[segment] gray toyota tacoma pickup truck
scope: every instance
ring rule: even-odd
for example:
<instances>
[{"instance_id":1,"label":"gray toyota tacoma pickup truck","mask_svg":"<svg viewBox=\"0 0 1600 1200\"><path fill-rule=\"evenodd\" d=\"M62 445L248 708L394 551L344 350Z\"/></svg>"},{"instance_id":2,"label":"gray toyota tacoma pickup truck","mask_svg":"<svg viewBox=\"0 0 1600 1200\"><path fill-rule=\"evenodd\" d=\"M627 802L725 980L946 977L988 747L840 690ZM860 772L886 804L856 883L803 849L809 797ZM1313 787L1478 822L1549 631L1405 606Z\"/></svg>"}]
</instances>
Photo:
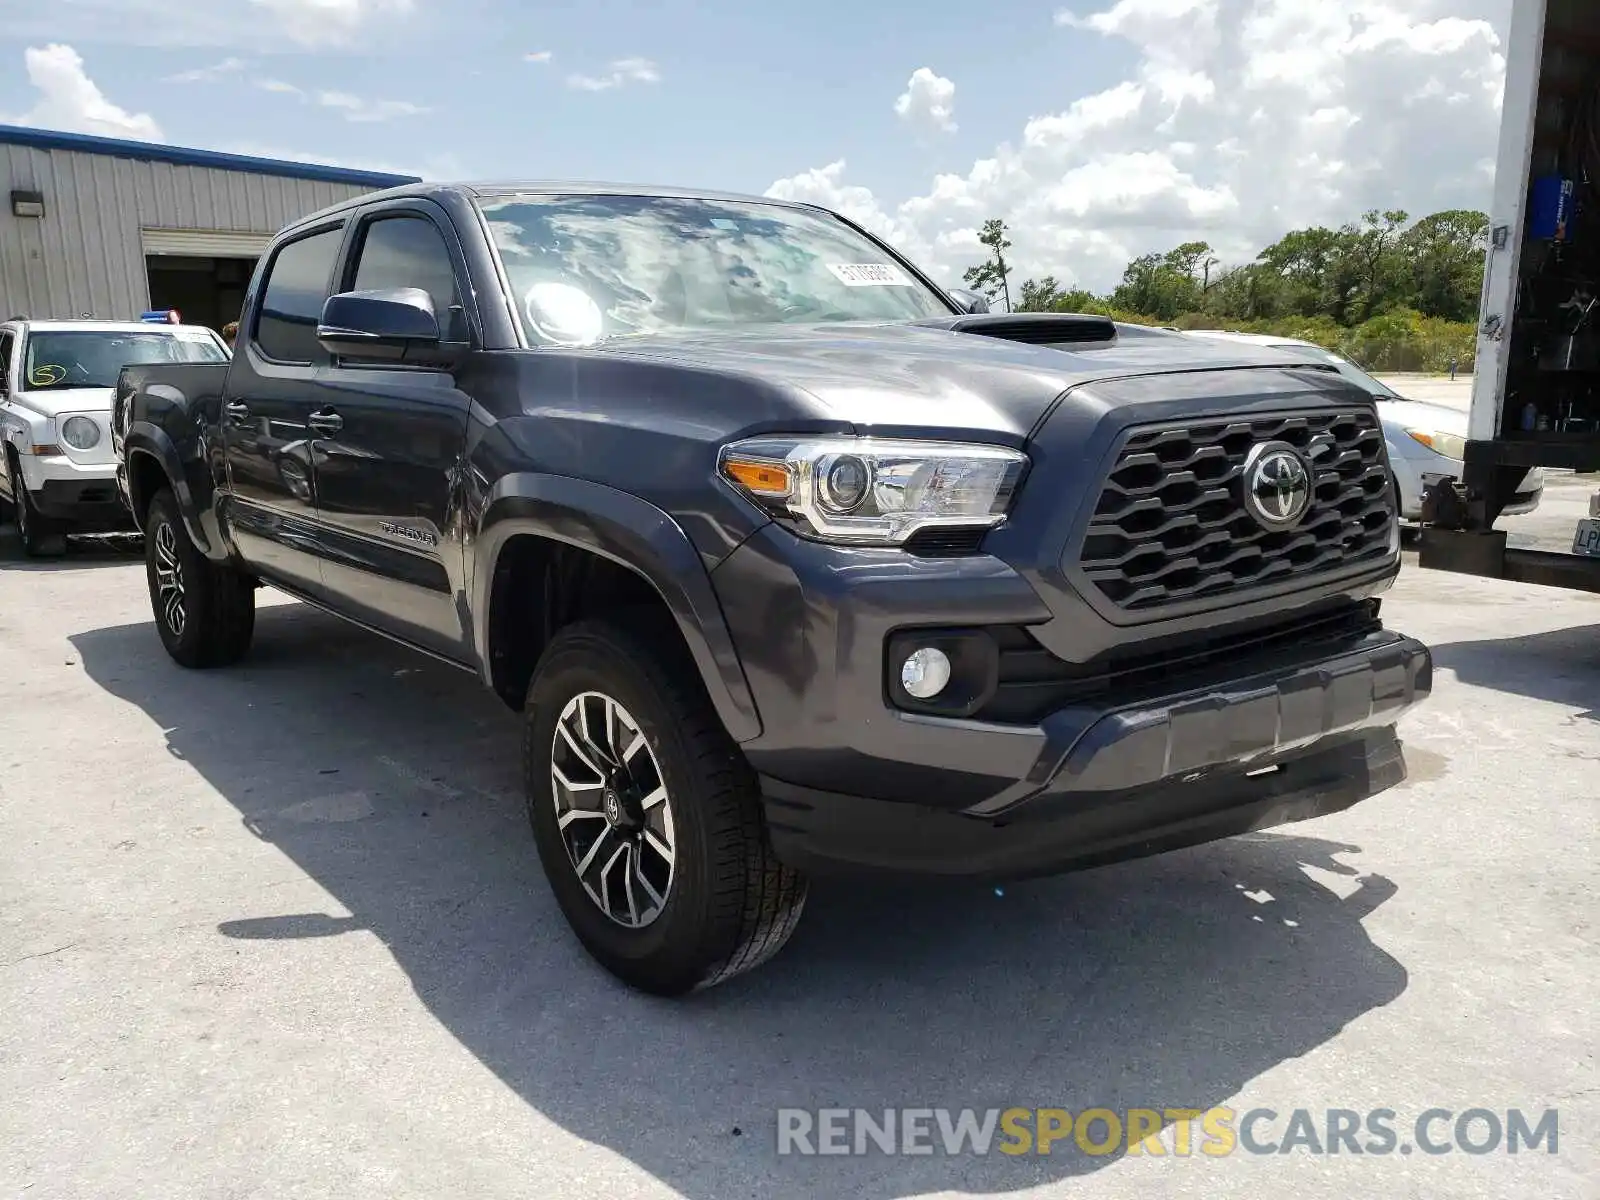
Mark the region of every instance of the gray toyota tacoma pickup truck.
<instances>
[{"instance_id":1,"label":"gray toyota tacoma pickup truck","mask_svg":"<svg viewBox=\"0 0 1600 1200\"><path fill-rule=\"evenodd\" d=\"M560 908L589 952L628 984L669 995L720 982L769 958L793 932L812 875L829 867L1012 879L1134 857L1341 810L1404 779L1396 720L1431 690L1429 651L1379 623L1379 598L1399 570L1395 490L1372 400L1337 376L1238 345L1212 344L1088 316L989 314L977 298L945 291L888 246L833 212L767 199L655 189L535 184L414 186L347 201L283 230L256 268L231 363L129 367L120 378L113 419L121 491L146 537L148 586L161 642L186 667L222 667L247 653L257 586L269 585L478 675L526 722L522 756L533 837Z\"/></svg>"}]
</instances>

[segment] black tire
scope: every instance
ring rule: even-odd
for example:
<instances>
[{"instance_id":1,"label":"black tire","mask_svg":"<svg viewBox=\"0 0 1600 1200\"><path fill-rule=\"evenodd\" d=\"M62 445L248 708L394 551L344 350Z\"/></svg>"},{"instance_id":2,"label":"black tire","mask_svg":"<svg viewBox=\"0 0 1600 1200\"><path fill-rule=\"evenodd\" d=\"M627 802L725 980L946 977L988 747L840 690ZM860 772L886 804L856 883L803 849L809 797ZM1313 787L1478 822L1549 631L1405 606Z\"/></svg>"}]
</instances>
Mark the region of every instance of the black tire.
<instances>
[{"instance_id":1,"label":"black tire","mask_svg":"<svg viewBox=\"0 0 1600 1200\"><path fill-rule=\"evenodd\" d=\"M7 447L5 462L11 493L15 497L9 513L17 526L23 553L30 558L59 556L66 552L66 536L59 526L39 513L27 490L15 450Z\"/></svg>"},{"instance_id":2,"label":"black tire","mask_svg":"<svg viewBox=\"0 0 1600 1200\"><path fill-rule=\"evenodd\" d=\"M252 640L255 611L253 579L228 566L210 561L194 545L181 518L173 492L164 488L153 497L147 515L145 533L147 580L157 630L170 657L187 668L209 668L229 665L244 657Z\"/></svg>"},{"instance_id":3,"label":"black tire","mask_svg":"<svg viewBox=\"0 0 1600 1200\"><path fill-rule=\"evenodd\" d=\"M628 985L656 995L673 996L718 984L762 964L781 949L798 924L807 894L806 877L776 860L766 834L756 776L714 712L675 627L647 612L624 619L580 621L559 631L546 649L530 683L524 715L524 775L529 814L540 859L560 907L581 943L601 965ZM573 699L591 691L614 699L633 719L645 739L667 795L674 846L672 878L656 916L641 929L620 924L602 909L581 880L559 823L552 772L558 721Z\"/></svg>"}]
</instances>

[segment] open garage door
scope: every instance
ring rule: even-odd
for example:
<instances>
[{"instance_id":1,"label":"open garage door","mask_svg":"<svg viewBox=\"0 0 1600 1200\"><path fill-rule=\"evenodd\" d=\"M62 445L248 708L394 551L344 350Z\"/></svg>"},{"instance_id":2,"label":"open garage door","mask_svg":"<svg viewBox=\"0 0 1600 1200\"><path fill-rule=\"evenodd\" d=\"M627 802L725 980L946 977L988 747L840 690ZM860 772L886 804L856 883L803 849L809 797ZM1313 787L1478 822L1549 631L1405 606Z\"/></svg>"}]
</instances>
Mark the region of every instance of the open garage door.
<instances>
[{"instance_id":1,"label":"open garage door","mask_svg":"<svg viewBox=\"0 0 1600 1200\"><path fill-rule=\"evenodd\" d=\"M171 229L145 229L141 231L145 256L171 256L205 258L257 259L264 253L271 241L272 235L240 232Z\"/></svg>"},{"instance_id":2,"label":"open garage door","mask_svg":"<svg viewBox=\"0 0 1600 1200\"><path fill-rule=\"evenodd\" d=\"M219 330L228 322L237 320L255 263L268 246L273 235L225 231L142 229L151 309L177 309L186 322L206 325Z\"/></svg>"}]
</instances>

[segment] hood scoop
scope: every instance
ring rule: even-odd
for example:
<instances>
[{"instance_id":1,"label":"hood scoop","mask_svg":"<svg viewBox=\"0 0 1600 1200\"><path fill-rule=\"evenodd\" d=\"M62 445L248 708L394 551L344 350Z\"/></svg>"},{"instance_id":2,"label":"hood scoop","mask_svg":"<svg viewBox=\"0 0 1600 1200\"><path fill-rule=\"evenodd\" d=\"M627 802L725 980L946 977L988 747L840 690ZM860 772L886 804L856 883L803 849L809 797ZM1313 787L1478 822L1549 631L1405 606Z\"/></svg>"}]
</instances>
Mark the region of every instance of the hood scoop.
<instances>
[{"instance_id":1,"label":"hood scoop","mask_svg":"<svg viewBox=\"0 0 1600 1200\"><path fill-rule=\"evenodd\" d=\"M1109 346L1117 341L1117 328L1110 318L1098 315L1049 313L1002 313L998 314L974 314L938 321L939 325L952 331L978 335L1031 345Z\"/></svg>"}]
</instances>

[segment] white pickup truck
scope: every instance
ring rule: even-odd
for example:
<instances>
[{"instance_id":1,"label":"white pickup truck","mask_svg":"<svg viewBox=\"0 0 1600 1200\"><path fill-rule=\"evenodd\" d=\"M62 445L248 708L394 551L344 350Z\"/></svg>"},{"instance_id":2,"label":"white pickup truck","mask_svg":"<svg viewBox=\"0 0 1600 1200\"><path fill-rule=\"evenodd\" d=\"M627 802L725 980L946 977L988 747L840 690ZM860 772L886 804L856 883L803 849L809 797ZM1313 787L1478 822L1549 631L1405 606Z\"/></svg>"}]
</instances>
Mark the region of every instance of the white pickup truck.
<instances>
[{"instance_id":1,"label":"white pickup truck","mask_svg":"<svg viewBox=\"0 0 1600 1200\"><path fill-rule=\"evenodd\" d=\"M1423 503L1422 566L1600 593L1600 490L1590 498L1586 515L1575 515L1568 550L1511 547L1495 523L1514 509L1520 485L1532 468L1545 468L1547 486L1556 472L1575 471L1580 481L1600 471L1600 4L1593 0L1515 0L1506 47L1507 69L1468 435L1461 470L1429 481Z\"/></svg>"},{"instance_id":2,"label":"white pickup truck","mask_svg":"<svg viewBox=\"0 0 1600 1200\"><path fill-rule=\"evenodd\" d=\"M0 512L16 521L24 553L30 557L61 552L68 534L134 531L130 516L116 488L116 459L110 437L109 419L116 381L123 365L226 361L230 353L221 338L209 328L188 325L74 320L18 320L0 323Z\"/></svg>"}]
</instances>

